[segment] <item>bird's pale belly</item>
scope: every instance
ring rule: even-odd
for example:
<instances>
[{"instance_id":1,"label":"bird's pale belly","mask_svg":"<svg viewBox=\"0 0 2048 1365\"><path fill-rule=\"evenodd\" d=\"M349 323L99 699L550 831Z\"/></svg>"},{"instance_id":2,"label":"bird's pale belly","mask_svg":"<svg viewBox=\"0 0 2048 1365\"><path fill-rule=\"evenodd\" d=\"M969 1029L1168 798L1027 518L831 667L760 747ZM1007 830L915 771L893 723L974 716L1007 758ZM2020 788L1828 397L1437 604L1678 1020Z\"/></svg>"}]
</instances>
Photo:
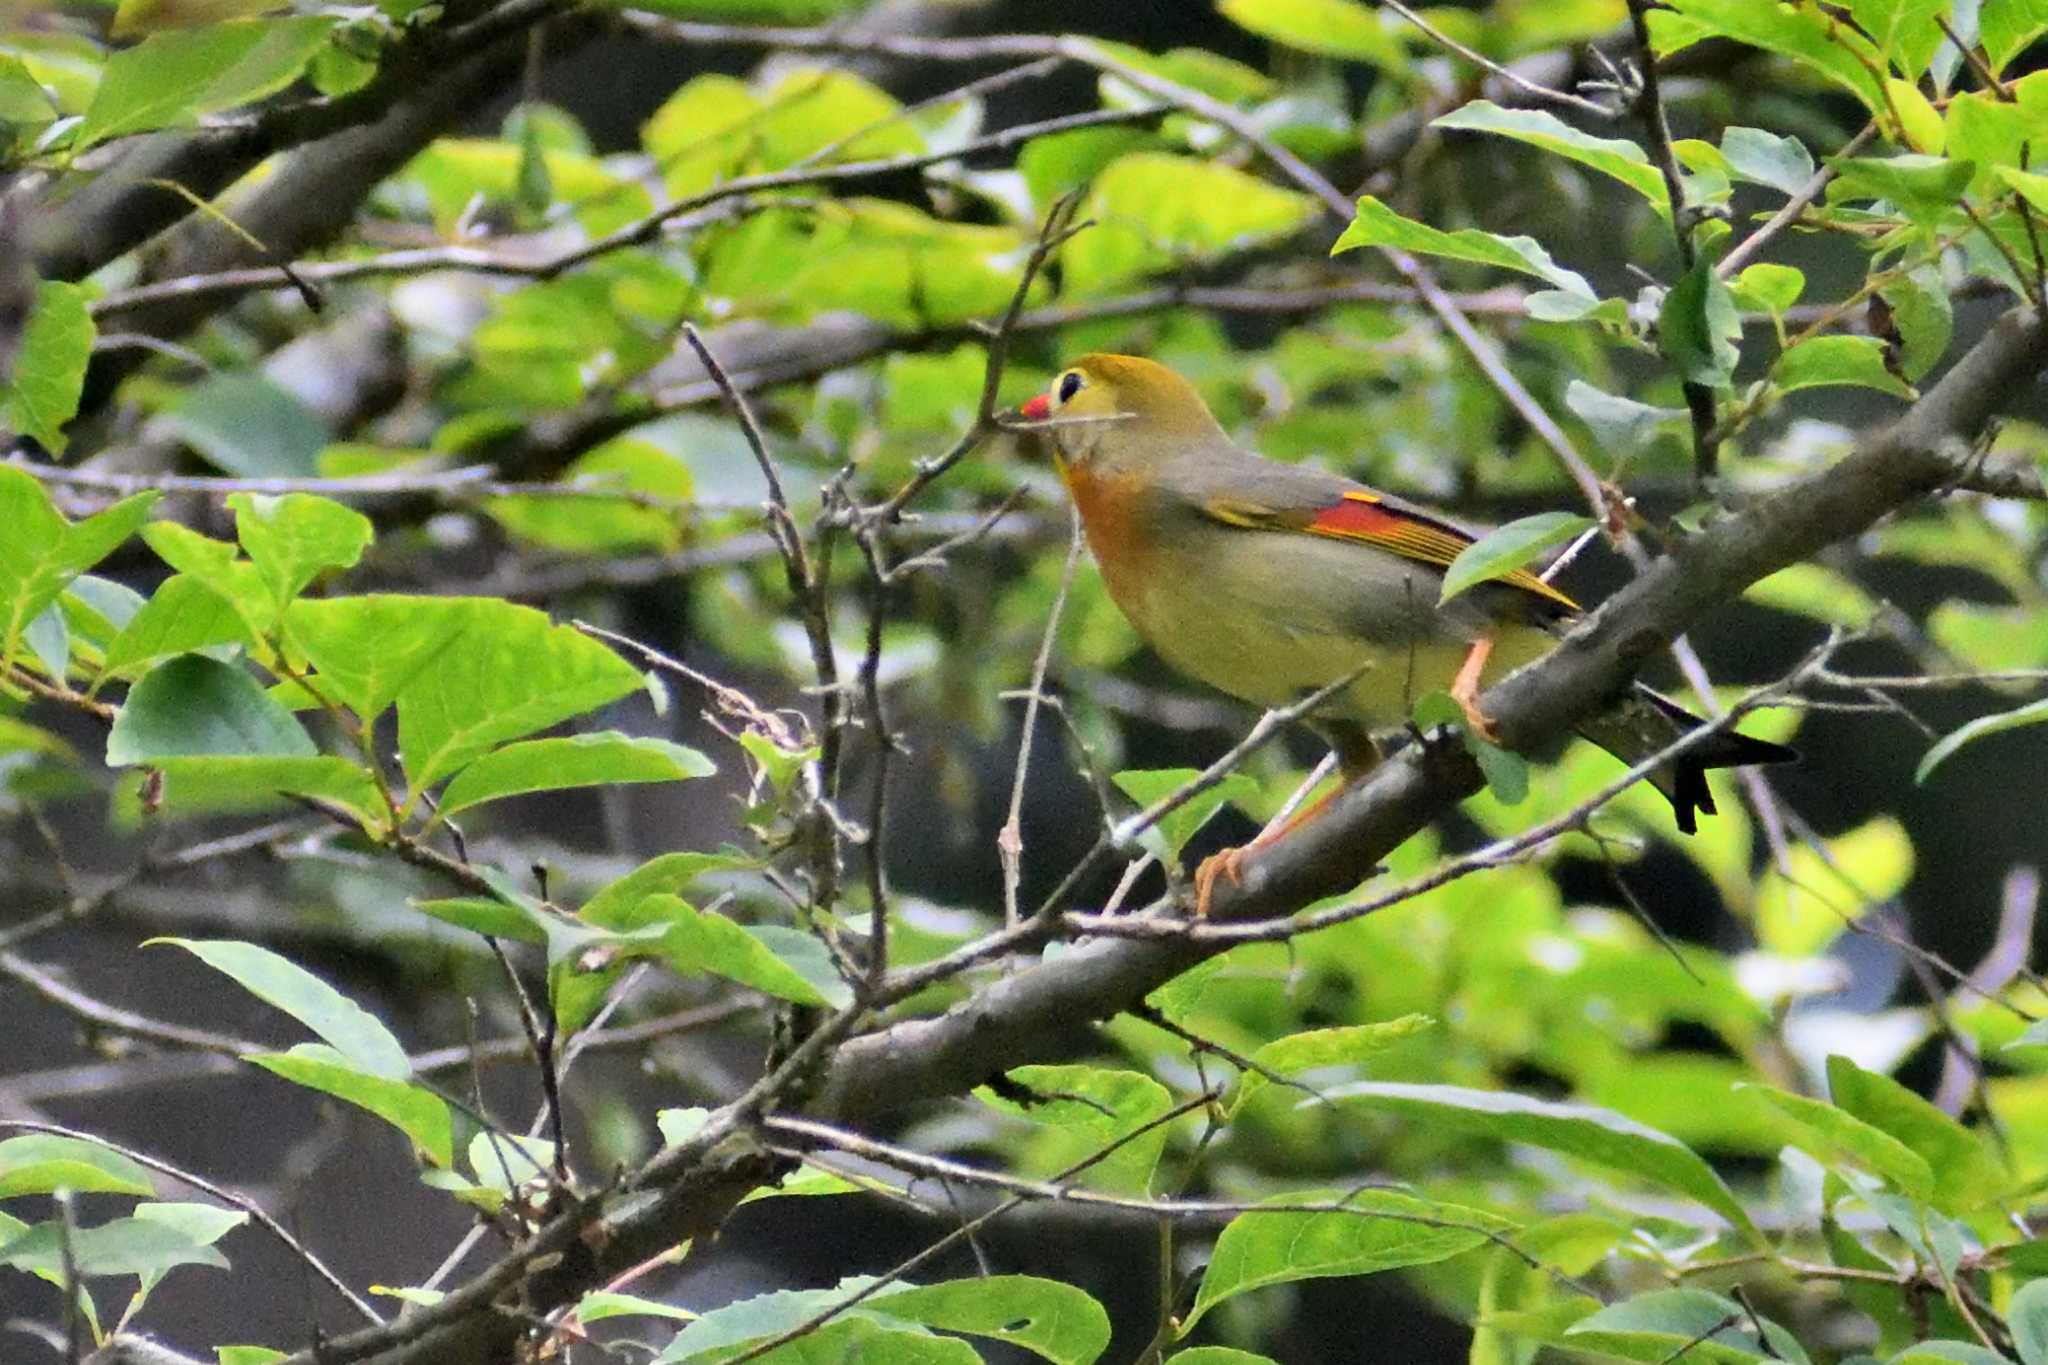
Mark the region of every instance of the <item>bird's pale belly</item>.
<instances>
[{"instance_id":1,"label":"bird's pale belly","mask_svg":"<svg viewBox=\"0 0 2048 1365\"><path fill-rule=\"evenodd\" d=\"M1185 593L1140 591L1118 600L1148 644L1175 669L1243 700L1267 707L1286 705L1348 673L1370 658L1374 663L1327 709L1373 729L1397 725L1408 719L1414 700L1430 691L1447 689L1469 649L1469 641L1450 635L1393 643L1372 643L1357 635L1317 628L1280 604L1187 600ZM1541 653L1548 643L1535 632L1514 630L1486 669L1486 683Z\"/></svg>"}]
</instances>

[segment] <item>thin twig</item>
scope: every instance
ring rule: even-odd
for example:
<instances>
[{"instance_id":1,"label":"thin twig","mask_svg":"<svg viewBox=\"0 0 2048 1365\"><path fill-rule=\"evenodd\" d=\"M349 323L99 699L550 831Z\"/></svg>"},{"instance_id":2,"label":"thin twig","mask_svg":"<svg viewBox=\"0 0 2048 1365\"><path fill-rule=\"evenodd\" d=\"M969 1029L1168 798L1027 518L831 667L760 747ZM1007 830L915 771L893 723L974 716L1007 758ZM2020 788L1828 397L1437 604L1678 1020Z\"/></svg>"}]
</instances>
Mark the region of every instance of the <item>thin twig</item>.
<instances>
[{"instance_id":1,"label":"thin twig","mask_svg":"<svg viewBox=\"0 0 2048 1365\"><path fill-rule=\"evenodd\" d=\"M1766 245L1799 220L1808 206L1817 201L1838 173L1834 164L1828 164L1818 169L1764 225L1733 246L1714 266L1716 275L1725 280L1736 274ZM1853 157L1876 136L1877 124L1872 120L1836 153L1839 159Z\"/></svg>"},{"instance_id":2,"label":"thin twig","mask_svg":"<svg viewBox=\"0 0 2048 1365\"><path fill-rule=\"evenodd\" d=\"M1005 925L1014 926L1019 920L1018 892L1021 881L1022 838L1021 813L1039 711L1048 668L1083 543L1081 523L1077 512L1072 515L1068 547L1060 578L1034 662L1026 702L1007 816L997 836L997 847L1002 870Z\"/></svg>"}]
</instances>

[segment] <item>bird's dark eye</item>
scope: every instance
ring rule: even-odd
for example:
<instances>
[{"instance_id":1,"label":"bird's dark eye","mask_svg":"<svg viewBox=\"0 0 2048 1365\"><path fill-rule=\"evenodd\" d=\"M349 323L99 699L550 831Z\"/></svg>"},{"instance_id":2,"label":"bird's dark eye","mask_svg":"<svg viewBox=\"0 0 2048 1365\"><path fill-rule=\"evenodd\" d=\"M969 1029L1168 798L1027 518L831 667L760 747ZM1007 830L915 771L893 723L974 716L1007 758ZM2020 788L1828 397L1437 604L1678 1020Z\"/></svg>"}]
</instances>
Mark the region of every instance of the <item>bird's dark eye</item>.
<instances>
[{"instance_id":1,"label":"bird's dark eye","mask_svg":"<svg viewBox=\"0 0 2048 1365\"><path fill-rule=\"evenodd\" d=\"M1078 371L1069 371L1062 375L1058 381L1057 396L1060 403L1070 402L1083 384L1083 378Z\"/></svg>"}]
</instances>

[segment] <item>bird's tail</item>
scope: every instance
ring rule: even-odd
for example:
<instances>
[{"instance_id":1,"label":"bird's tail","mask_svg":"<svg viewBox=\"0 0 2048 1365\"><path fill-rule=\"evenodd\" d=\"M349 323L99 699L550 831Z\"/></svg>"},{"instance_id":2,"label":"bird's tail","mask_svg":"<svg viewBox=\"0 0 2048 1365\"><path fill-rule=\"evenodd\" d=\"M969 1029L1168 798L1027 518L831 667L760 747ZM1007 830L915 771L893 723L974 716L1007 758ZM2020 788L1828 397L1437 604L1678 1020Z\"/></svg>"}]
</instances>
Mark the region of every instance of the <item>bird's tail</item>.
<instances>
[{"instance_id":1,"label":"bird's tail","mask_svg":"<svg viewBox=\"0 0 2048 1365\"><path fill-rule=\"evenodd\" d=\"M1696 813L1716 814L1706 774L1709 769L1793 762L1799 755L1789 747L1727 730L1687 750L1676 760L1652 771L1648 779L1671 803L1678 829L1687 834L1696 832ZM1672 700L1638 683L1623 702L1579 728L1582 735L1626 763L1635 764L1707 722Z\"/></svg>"}]
</instances>

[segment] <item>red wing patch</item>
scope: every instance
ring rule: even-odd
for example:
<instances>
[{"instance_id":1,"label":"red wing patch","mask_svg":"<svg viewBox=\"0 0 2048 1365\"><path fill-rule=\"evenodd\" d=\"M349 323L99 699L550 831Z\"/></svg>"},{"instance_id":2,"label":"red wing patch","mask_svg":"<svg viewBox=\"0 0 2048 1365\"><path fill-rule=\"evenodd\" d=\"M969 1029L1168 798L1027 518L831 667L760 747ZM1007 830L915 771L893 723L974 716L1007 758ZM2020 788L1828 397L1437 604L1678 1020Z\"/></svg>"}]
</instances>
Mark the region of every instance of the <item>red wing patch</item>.
<instances>
[{"instance_id":1,"label":"red wing patch","mask_svg":"<svg viewBox=\"0 0 2048 1365\"><path fill-rule=\"evenodd\" d=\"M1405 557L1441 568L1448 567L1473 540L1454 528L1413 513L1386 508L1373 494L1356 491L1344 493L1340 501L1319 510L1303 528L1313 534L1374 544ZM1505 583L1576 611L1577 605L1571 598L1527 570L1517 570L1499 579Z\"/></svg>"}]
</instances>

